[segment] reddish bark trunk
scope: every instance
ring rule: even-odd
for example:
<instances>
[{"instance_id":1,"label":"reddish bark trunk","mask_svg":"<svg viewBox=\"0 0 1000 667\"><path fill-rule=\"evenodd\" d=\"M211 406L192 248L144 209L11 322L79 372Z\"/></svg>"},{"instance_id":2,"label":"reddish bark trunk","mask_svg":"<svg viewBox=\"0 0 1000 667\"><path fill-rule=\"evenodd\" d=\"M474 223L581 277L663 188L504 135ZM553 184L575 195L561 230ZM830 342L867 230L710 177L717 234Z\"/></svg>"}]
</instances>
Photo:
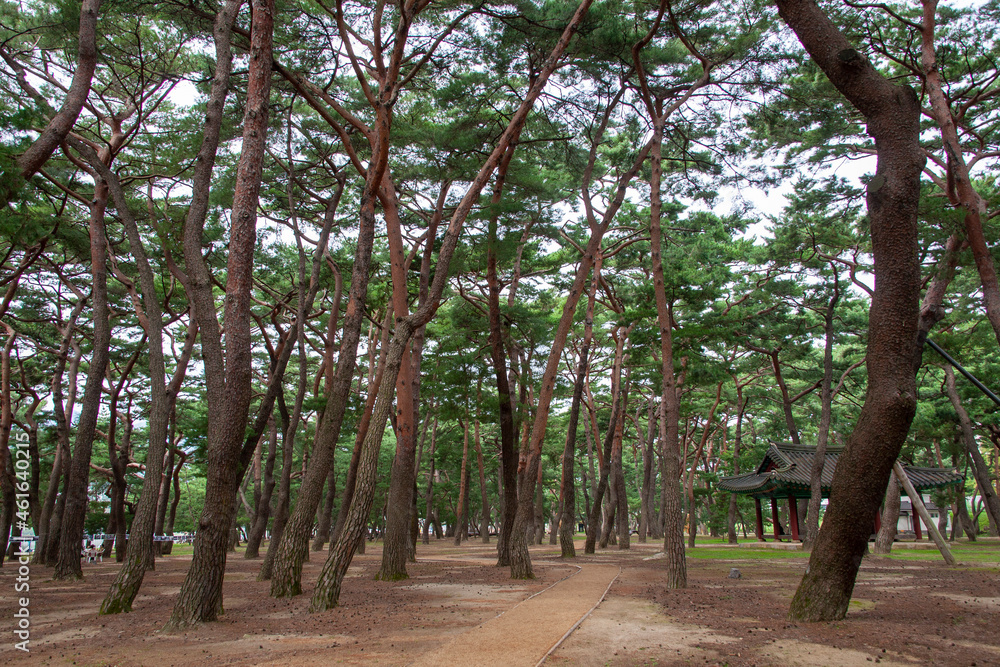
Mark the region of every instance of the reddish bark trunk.
<instances>
[{"instance_id":1,"label":"reddish bark trunk","mask_svg":"<svg viewBox=\"0 0 1000 667\"><path fill-rule=\"evenodd\" d=\"M194 203L203 195L207 206L209 171L201 189L196 187L185 233L185 251L195 316L201 331L209 416L205 507L200 522L191 565L166 628L175 630L202 622L215 620L222 609L222 585L229 535L237 508L237 490L242 478L241 454L251 399L252 370L250 313L253 254L256 238L256 218L266 138L272 57L274 0L253 0L249 74L242 151L238 167L231 218L224 315L226 342L224 363L210 276L201 253L201 234L204 220ZM217 50L221 56L209 106L202 152L210 148L213 131L217 145L219 125L231 61L229 35L231 20L221 15L216 24ZM235 12L237 1L225 6Z\"/></svg>"},{"instance_id":2,"label":"reddish bark trunk","mask_svg":"<svg viewBox=\"0 0 1000 667\"><path fill-rule=\"evenodd\" d=\"M83 0L81 4L78 43L78 57L72 80L61 108L51 119L41 134L17 160L21 179L26 180L38 171L70 133L89 95L92 80L96 67L98 53L96 44L97 24L101 0ZM17 190L20 184L11 184L0 193L0 207L5 207Z\"/></svg>"},{"instance_id":3,"label":"reddish bark trunk","mask_svg":"<svg viewBox=\"0 0 1000 667\"><path fill-rule=\"evenodd\" d=\"M539 74L527 92L524 100L509 122L496 147L479 171L453 214L443 239L428 299L410 316L397 323L386 360L386 374L394 378L398 372L404 350L415 330L429 321L439 307L448 277L448 268L457 245L463 225L512 140L520 131L549 77L555 69L572 36L589 8L591 0L582 0ZM373 500L378 451L390 409L393 394L390 383L383 383L376 401L372 422L373 427L366 436L363 446L356 493L346 521L344 531L322 571L310 607L315 612L337 605L342 581L353 556L353 546L359 538Z\"/></svg>"},{"instance_id":4,"label":"reddish bark trunk","mask_svg":"<svg viewBox=\"0 0 1000 667\"><path fill-rule=\"evenodd\" d=\"M82 579L80 552L88 502L89 467L101 399L105 370L108 364L111 327L109 320L110 314L107 297L107 248L104 219L109 187L102 180L98 180L91 209L90 235L93 317L93 351L83 397L72 458L68 464L68 476L64 494L65 504L62 511L57 562L54 579Z\"/></svg>"}]
</instances>

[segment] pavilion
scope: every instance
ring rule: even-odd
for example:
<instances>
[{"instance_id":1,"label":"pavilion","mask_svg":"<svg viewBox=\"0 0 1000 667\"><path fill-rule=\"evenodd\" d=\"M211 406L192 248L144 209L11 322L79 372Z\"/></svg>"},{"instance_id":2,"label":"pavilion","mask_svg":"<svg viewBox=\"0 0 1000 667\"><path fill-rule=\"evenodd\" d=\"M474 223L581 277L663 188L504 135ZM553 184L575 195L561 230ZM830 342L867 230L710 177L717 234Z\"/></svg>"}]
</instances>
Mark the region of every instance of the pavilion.
<instances>
[{"instance_id":1,"label":"pavilion","mask_svg":"<svg viewBox=\"0 0 1000 667\"><path fill-rule=\"evenodd\" d=\"M762 461L755 472L721 478L718 483L719 489L753 497L756 511L756 536L759 541L765 541L761 500L770 499L774 537L776 541L789 537L794 541L801 541L796 500L810 498L810 479L816 448L802 445L771 443ZM964 483L964 477L955 469L927 468L902 465L904 470L919 494L931 489ZM835 467L844 447L827 447L821 478L822 497L828 499ZM781 534L779 519L779 500L788 500L791 536ZM916 538L920 539L920 527L918 521L914 523ZM877 514L875 520L877 531L880 518Z\"/></svg>"}]
</instances>

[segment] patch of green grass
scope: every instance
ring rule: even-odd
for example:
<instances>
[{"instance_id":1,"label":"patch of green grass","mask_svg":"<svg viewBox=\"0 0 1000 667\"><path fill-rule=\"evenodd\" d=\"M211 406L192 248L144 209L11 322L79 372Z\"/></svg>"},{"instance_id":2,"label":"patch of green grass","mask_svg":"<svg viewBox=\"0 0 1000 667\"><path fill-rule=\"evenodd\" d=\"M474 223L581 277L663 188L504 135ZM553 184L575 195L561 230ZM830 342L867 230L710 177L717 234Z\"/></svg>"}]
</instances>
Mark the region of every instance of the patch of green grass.
<instances>
[{"instance_id":1,"label":"patch of green grass","mask_svg":"<svg viewBox=\"0 0 1000 667\"><path fill-rule=\"evenodd\" d=\"M689 549L685 552L688 558L699 559L713 559L729 561L754 560L792 559L803 559L808 557L807 553L796 550L787 550L749 547L743 548L727 548L697 547L693 549Z\"/></svg>"},{"instance_id":2,"label":"patch of green grass","mask_svg":"<svg viewBox=\"0 0 1000 667\"><path fill-rule=\"evenodd\" d=\"M193 554L193 544L182 544L174 543L171 549L171 553L163 557L170 558L174 556L189 556Z\"/></svg>"},{"instance_id":3,"label":"patch of green grass","mask_svg":"<svg viewBox=\"0 0 1000 667\"><path fill-rule=\"evenodd\" d=\"M950 551L960 563L969 563L976 562L1000 564L1000 551L995 544L963 543L949 544ZM923 549L895 548L891 554L885 557L892 559L913 561L917 560L928 561L941 561L942 557L937 549Z\"/></svg>"}]
</instances>

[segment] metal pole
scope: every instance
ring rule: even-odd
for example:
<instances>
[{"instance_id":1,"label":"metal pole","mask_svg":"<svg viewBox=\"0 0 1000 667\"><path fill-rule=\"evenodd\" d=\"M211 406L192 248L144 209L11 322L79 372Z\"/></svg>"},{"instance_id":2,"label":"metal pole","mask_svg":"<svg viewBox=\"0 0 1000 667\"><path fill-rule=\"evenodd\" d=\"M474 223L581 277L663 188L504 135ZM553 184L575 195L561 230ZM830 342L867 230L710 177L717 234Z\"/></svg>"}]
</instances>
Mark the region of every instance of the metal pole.
<instances>
[{"instance_id":1,"label":"metal pole","mask_svg":"<svg viewBox=\"0 0 1000 667\"><path fill-rule=\"evenodd\" d=\"M989 389L939 346L927 337L926 343L968 379L988 397L1000 407L1000 398Z\"/></svg>"}]
</instances>

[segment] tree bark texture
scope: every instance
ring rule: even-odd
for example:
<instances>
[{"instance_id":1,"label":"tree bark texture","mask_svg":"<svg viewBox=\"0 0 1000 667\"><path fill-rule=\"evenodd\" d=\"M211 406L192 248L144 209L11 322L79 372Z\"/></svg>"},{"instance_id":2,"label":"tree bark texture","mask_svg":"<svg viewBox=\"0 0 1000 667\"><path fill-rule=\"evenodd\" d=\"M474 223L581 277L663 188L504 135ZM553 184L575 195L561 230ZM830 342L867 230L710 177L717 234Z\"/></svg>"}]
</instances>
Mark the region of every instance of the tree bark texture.
<instances>
[{"instance_id":1,"label":"tree bark texture","mask_svg":"<svg viewBox=\"0 0 1000 667\"><path fill-rule=\"evenodd\" d=\"M1000 526L1000 501L993 487L989 468L979 448L973 429L972 422L962 404L956 386L954 371L950 365L945 365L945 372L946 376L945 389L950 401L958 416L962 434L962 440L971 461L973 472L980 494L983 499L992 535L996 535Z\"/></svg>"},{"instance_id":2,"label":"tree bark texture","mask_svg":"<svg viewBox=\"0 0 1000 667\"><path fill-rule=\"evenodd\" d=\"M839 279L835 278L834 292L823 314L825 339L823 373L821 389L821 410L816 449L813 465L810 474L810 498L806 514L807 532L805 541L807 548L811 548L819 532L819 518L822 496L821 478L831 426L832 406L834 313L840 294Z\"/></svg>"},{"instance_id":3,"label":"tree bark texture","mask_svg":"<svg viewBox=\"0 0 1000 667\"><path fill-rule=\"evenodd\" d=\"M251 399L252 366L250 314L253 255L256 239L256 219L266 138L272 59L274 0L253 0L248 82L242 151L238 166L231 219L224 313L226 342L224 358L210 277L201 252L201 239L211 174L200 173L201 161L185 231L185 253L195 317L201 331L209 416L208 429L206 504L199 522L192 561L166 629L173 630L216 619L222 611L222 586L229 535L237 509L237 489L242 480L241 454ZM230 37L232 22L229 10L235 15L239 0L232 0L216 20L215 29L218 64L207 109L204 140L199 156L206 152L204 163L214 161L224 99L231 65Z\"/></svg>"},{"instance_id":4,"label":"tree bark texture","mask_svg":"<svg viewBox=\"0 0 1000 667\"><path fill-rule=\"evenodd\" d=\"M22 182L27 180L40 169L59 145L66 139L73 127L89 95L98 57L97 46L97 25L101 0L82 0L80 11L77 64L65 98L61 108L50 120L40 135L24 153L17 158L17 165ZM20 183L13 183L4 188L0 194L0 207L5 207L20 187Z\"/></svg>"},{"instance_id":5,"label":"tree bark texture","mask_svg":"<svg viewBox=\"0 0 1000 667\"><path fill-rule=\"evenodd\" d=\"M983 301L987 316L998 342L1000 342L1000 285L992 255L986 241L983 226L983 219L987 214L986 202L973 186L969 169L963 154L954 116L944 91L935 51L934 40L937 0L922 0L923 14L921 29L921 65L924 75L924 85L928 95L932 115L940 128L948 171L947 180L949 187L945 194L952 205L964 209L965 233L972 252L983 290Z\"/></svg>"},{"instance_id":6,"label":"tree bark texture","mask_svg":"<svg viewBox=\"0 0 1000 667\"><path fill-rule=\"evenodd\" d=\"M69 431L63 399L62 384L75 324L86 303L86 298L80 297L74 307L63 330L56 365L51 384L52 407L56 423L57 446L48 484L37 525L38 539L36 543L36 551L32 561L36 564L44 563L45 555L47 551L53 514L55 508L59 485L69 461Z\"/></svg>"},{"instance_id":7,"label":"tree bark texture","mask_svg":"<svg viewBox=\"0 0 1000 667\"><path fill-rule=\"evenodd\" d=\"M109 188L119 216L124 226L131 253L139 274L139 284L142 295L142 307L136 306L148 343L148 367L150 383L149 428L149 442L146 459L146 473L139 501L131 527L128 554L101 606L100 614L109 614L129 611L142 583L146 568L153 563L153 536L163 468L171 403L168 399L165 363L163 352L163 318L154 276L143 245L135 219L129 208L125 193L117 177L94 153L89 160ZM125 533L125 512L119 511L117 526L121 540ZM124 479L119 482L119 501L124 502ZM119 458L116 468L123 477L125 461ZM109 444L113 443L113 435L109 433Z\"/></svg>"},{"instance_id":8,"label":"tree bark texture","mask_svg":"<svg viewBox=\"0 0 1000 667\"><path fill-rule=\"evenodd\" d=\"M109 192L107 184L101 179L96 179L94 201L91 207L90 236L93 318L93 352L85 386L72 457L69 462L65 499L61 520L58 557L54 574L54 579L78 579L83 578L80 555L87 509L90 462L101 401L105 371L108 363L111 328L107 291L107 242L105 236L105 210Z\"/></svg>"},{"instance_id":9,"label":"tree bark texture","mask_svg":"<svg viewBox=\"0 0 1000 667\"><path fill-rule=\"evenodd\" d=\"M581 348L570 411L570 417L567 429L567 437L563 455L562 478L562 507L560 520L559 537L562 558L572 558L576 556L573 537L576 526L576 498L574 464L575 458L575 446L584 386L589 361L589 352L593 337L593 317L600 266L598 261L593 270L594 276L591 283L584 325L584 335Z\"/></svg>"},{"instance_id":10,"label":"tree bark texture","mask_svg":"<svg viewBox=\"0 0 1000 667\"><path fill-rule=\"evenodd\" d=\"M777 0L779 13L837 89L864 115L878 155L876 174L867 185L867 206L871 223L875 286L869 317L869 337L867 354L868 388L862 411L835 470L829 508L813 549L807 571L793 599L789 614L795 620L826 621L844 618L877 510L882 500L892 465L908 432L916 407L915 364L920 274L917 252L917 213L924 156L919 145L920 103L914 91L886 80L858 53L819 7L810 0Z\"/></svg>"},{"instance_id":11,"label":"tree bark texture","mask_svg":"<svg viewBox=\"0 0 1000 667\"><path fill-rule=\"evenodd\" d=\"M896 536L900 504L901 487L898 479L893 472L890 478L885 498L885 503L881 518L881 524L877 534L873 550L874 554L886 554L891 553L892 546Z\"/></svg>"},{"instance_id":12,"label":"tree bark texture","mask_svg":"<svg viewBox=\"0 0 1000 667\"><path fill-rule=\"evenodd\" d=\"M254 559L259 557L259 548L265 534L271 514L271 502L275 485L274 471L277 453L278 427L272 416L270 423L268 442L268 453L264 465L262 491L259 503L255 513L254 521L248 534L247 545L244 554L244 559Z\"/></svg>"}]
</instances>

